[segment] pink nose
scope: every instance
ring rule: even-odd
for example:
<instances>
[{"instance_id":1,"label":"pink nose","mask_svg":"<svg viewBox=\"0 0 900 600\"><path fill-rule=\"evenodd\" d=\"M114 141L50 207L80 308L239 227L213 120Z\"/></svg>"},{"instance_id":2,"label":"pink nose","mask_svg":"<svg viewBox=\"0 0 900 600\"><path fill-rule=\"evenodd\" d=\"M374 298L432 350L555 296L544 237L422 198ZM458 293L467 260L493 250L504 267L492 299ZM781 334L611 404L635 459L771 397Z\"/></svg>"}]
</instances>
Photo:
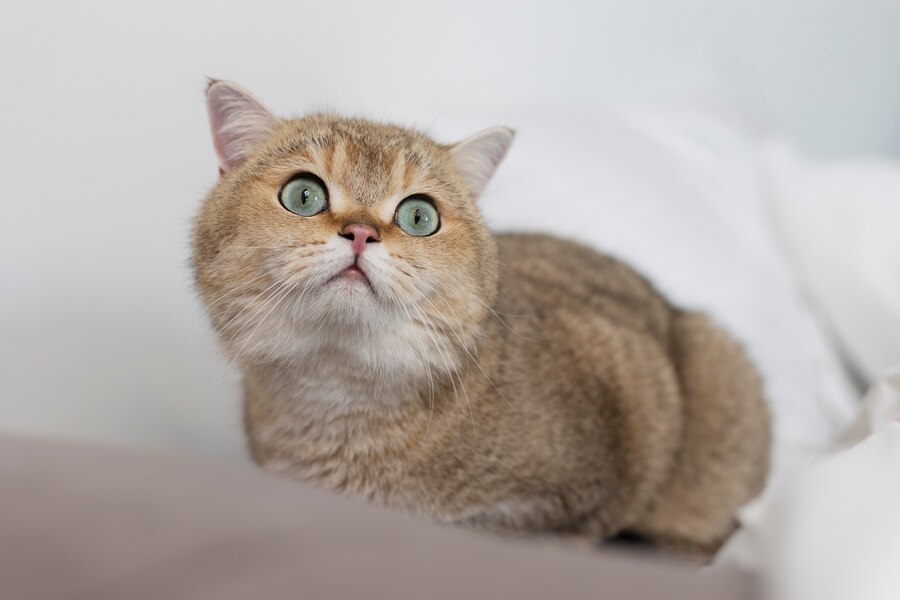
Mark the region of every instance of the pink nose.
<instances>
[{"instance_id":1,"label":"pink nose","mask_svg":"<svg viewBox=\"0 0 900 600\"><path fill-rule=\"evenodd\" d=\"M352 249L357 256L361 254L365 249L367 243L375 242L379 242L378 232L372 227L367 225L354 223L346 225L341 231L339 235L352 242Z\"/></svg>"}]
</instances>

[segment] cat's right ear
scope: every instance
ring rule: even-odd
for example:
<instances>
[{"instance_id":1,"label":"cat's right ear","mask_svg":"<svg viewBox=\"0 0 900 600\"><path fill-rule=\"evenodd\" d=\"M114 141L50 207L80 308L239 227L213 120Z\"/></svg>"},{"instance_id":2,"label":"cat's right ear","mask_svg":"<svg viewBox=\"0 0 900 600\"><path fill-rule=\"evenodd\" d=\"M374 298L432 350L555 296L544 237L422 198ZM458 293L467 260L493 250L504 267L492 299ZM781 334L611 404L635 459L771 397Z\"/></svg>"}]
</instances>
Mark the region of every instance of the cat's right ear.
<instances>
[{"instance_id":1,"label":"cat's right ear","mask_svg":"<svg viewBox=\"0 0 900 600\"><path fill-rule=\"evenodd\" d=\"M515 131L506 127L495 127L480 132L450 147L450 155L452 162L458 173L462 178L472 198L477 199L480 195L506 154L515 136Z\"/></svg>"},{"instance_id":2,"label":"cat's right ear","mask_svg":"<svg viewBox=\"0 0 900 600\"><path fill-rule=\"evenodd\" d=\"M241 164L279 124L279 120L249 91L235 83L224 81L210 80L207 90L207 105L214 146L220 166L220 173L229 172Z\"/></svg>"}]
</instances>

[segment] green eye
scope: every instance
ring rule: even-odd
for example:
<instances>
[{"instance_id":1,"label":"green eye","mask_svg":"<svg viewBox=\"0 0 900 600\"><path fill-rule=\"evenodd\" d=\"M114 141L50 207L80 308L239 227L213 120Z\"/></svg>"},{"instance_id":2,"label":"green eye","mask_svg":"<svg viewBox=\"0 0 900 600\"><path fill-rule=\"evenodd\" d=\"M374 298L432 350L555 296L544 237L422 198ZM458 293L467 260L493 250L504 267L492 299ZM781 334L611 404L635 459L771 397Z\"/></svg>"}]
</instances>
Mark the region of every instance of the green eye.
<instances>
[{"instance_id":1,"label":"green eye","mask_svg":"<svg viewBox=\"0 0 900 600\"><path fill-rule=\"evenodd\" d=\"M396 211L395 221L400 228L409 235L420 237L429 236L437 231L440 224L438 212L431 202L425 197L410 197L400 203Z\"/></svg>"},{"instance_id":2,"label":"green eye","mask_svg":"<svg viewBox=\"0 0 900 600\"><path fill-rule=\"evenodd\" d=\"M289 211L295 214L306 217L313 216L322 212L327 208L327 192L323 183L313 176L299 176L287 183L283 188L279 197L281 204Z\"/></svg>"}]
</instances>

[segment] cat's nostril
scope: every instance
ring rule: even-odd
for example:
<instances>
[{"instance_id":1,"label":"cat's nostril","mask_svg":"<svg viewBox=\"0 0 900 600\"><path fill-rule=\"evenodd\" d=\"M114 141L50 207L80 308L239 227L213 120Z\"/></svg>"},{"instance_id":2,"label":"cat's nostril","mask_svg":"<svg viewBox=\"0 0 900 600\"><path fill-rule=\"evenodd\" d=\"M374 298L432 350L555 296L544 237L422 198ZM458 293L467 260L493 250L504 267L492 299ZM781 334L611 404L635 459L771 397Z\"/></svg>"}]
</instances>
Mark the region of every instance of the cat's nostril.
<instances>
[{"instance_id":1,"label":"cat's nostril","mask_svg":"<svg viewBox=\"0 0 900 600\"><path fill-rule=\"evenodd\" d=\"M351 241L362 240L363 243L379 242L378 232L371 226L359 224L351 224L344 227L339 233L340 236Z\"/></svg>"},{"instance_id":2,"label":"cat's nostril","mask_svg":"<svg viewBox=\"0 0 900 600\"><path fill-rule=\"evenodd\" d=\"M342 229L339 233L340 236L350 241L354 252L357 256L361 254L368 243L379 241L378 232L372 227L368 225L358 224L349 224Z\"/></svg>"}]
</instances>

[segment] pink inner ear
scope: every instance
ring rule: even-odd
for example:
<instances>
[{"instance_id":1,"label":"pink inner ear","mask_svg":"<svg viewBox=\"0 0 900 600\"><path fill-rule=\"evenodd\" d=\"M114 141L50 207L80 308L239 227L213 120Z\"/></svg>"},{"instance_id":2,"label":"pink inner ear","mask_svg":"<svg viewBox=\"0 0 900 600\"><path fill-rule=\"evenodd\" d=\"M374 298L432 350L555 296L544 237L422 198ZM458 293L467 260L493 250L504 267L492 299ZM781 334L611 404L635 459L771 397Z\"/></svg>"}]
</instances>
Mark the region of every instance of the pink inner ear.
<instances>
[{"instance_id":1,"label":"pink inner ear","mask_svg":"<svg viewBox=\"0 0 900 600\"><path fill-rule=\"evenodd\" d=\"M482 192L506 154L513 140L515 134L513 130L505 127L496 127L476 134L451 147L451 154L454 165L460 175L466 183L473 198L477 198Z\"/></svg>"},{"instance_id":2,"label":"pink inner ear","mask_svg":"<svg viewBox=\"0 0 900 600\"><path fill-rule=\"evenodd\" d=\"M215 151L219 160L220 172L228 172L239 166L272 131L278 125L278 119L261 104L248 90L229 82L218 81L211 84L207 91L207 104Z\"/></svg>"}]
</instances>

